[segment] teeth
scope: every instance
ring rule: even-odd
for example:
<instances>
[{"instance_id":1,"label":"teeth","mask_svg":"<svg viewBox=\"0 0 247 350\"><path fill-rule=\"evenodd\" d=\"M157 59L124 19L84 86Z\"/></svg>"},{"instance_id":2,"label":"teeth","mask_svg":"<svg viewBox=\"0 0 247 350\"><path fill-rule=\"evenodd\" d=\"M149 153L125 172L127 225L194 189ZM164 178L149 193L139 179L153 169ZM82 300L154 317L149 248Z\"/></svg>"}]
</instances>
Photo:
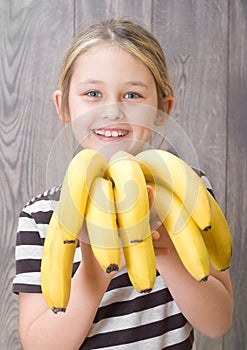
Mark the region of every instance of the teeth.
<instances>
[{"instance_id":1,"label":"teeth","mask_svg":"<svg viewBox=\"0 0 247 350\"><path fill-rule=\"evenodd\" d=\"M128 132L129 131L117 130L119 131L115 130L111 131L112 130L103 130L97 129L99 130L95 130L95 133L102 136L109 137L114 137L125 136Z\"/></svg>"}]
</instances>

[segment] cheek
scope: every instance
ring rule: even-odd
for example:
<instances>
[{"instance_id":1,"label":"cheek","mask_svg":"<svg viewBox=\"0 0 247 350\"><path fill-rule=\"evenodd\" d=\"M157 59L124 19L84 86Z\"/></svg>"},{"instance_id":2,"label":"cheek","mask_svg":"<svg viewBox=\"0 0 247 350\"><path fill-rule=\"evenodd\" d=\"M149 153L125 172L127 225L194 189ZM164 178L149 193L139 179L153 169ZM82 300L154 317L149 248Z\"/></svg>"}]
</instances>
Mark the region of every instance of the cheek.
<instances>
[{"instance_id":1,"label":"cheek","mask_svg":"<svg viewBox=\"0 0 247 350\"><path fill-rule=\"evenodd\" d=\"M80 101L77 101L79 100L73 97L70 97L68 100L69 103L68 104L71 117L71 119L75 119L79 117L83 112L83 110L81 106Z\"/></svg>"},{"instance_id":2,"label":"cheek","mask_svg":"<svg viewBox=\"0 0 247 350\"><path fill-rule=\"evenodd\" d=\"M90 113L88 112L82 112L79 108L77 109L73 108L70 110L71 120L71 128L74 135L74 136L78 142L78 143L82 143L90 134L91 133L92 117L92 115L90 119Z\"/></svg>"},{"instance_id":3,"label":"cheek","mask_svg":"<svg viewBox=\"0 0 247 350\"><path fill-rule=\"evenodd\" d=\"M72 119L74 119L80 116L84 113L87 112L87 107L86 109L85 103L83 103L81 96L74 92L73 86L70 90L68 97L68 103L70 114Z\"/></svg>"},{"instance_id":4,"label":"cheek","mask_svg":"<svg viewBox=\"0 0 247 350\"><path fill-rule=\"evenodd\" d=\"M155 122L157 115L157 108L154 107L150 105L140 105L132 103L131 102L130 106L127 106L125 111L126 113L127 118L130 123L140 127L141 128L152 128L152 127L155 123Z\"/></svg>"},{"instance_id":5,"label":"cheek","mask_svg":"<svg viewBox=\"0 0 247 350\"><path fill-rule=\"evenodd\" d=\"M145 142L148 141L151 136L152 132L151 126L149 127L141 127L135 126L137 127L133 128L133 133L136 138Z\"/></svg>"}]
</instances>

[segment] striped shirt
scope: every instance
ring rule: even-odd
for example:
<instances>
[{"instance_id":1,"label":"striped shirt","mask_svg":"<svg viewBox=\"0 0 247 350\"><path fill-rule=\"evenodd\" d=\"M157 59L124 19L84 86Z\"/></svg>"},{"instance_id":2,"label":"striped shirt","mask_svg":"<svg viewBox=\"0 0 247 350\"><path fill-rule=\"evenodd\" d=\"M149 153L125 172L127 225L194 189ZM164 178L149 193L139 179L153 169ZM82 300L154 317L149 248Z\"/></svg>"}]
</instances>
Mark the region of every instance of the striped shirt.
<instances>
[{"instance_id":1,"label":"striped shirt","mask_svg":"<svg viewBox=\"0 0 247 350\"><path fill-rule=\"evenodd\" d=\"M132 285L125 268L113 278L101 302L88 335L79 350L99 349L112 350L148 349L159 350L163 349L178 350L187 350L192 349L194 339L192 327L185 318L174 301L163 279L158 272L153 290L147 294L139 294ZM41 293L40 268L44 242L49 222L58 202L61 190L61 186L45 192L28 202L20 213L16 244L16 275L13 282L13 293ZM81 259L81 251L78 245L74 258L73 276L80 263ZM206 187L211 187L206 178Z\"/></svg>"}]
</instances>

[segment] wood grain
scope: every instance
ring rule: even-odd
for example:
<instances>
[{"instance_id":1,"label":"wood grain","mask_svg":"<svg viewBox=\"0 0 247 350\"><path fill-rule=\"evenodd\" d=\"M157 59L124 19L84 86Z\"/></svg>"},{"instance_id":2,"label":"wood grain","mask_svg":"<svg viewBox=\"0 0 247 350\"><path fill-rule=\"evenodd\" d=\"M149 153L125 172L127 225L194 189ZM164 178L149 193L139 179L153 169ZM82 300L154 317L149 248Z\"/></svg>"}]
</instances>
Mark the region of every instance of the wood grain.
<instances>
[{"instance_id":1,"label":"wood grain","mask_svg":"<svg viewBox=\"0 0 247 350\"><path fill-rule=\"evenodd\" d=\"M176 104L172 115L184 129L195 147L200 166L206 173L212 183L214 191L224 211L225 206L226 172L226 145L227 91L227 70L228 10L227 1L216 2L212 1L162 1L155 0L153 10L153 32L162 44L163 49L166 54L171 77L175 88ZM206 349L215 350L223 349L223 339L211 340L196 331L196 348L202 350Z\"/></svg>"},{"instance_id":2,"label":"wood grain","mask_svg":"<svg viewBox=\"0 0 247 350\"><path fill-rule=\"evenodd\" d=\"M0 288L0 349L9 350L22 350L18 332L18 309L17 298L11 292L11 286L15 271L14 251L18 215L25 202L45 189L47 184L46 178L49 154L60 129L52 101L52 93L56 86L63 56L73 37L88 24L94 21L111 17L126 17L136 20L152 31L160 41L166 53L177 100L172 116L181 124L196 148L201 166L209 176L212 182L218 199L227 216L233 235L233 257L231 270L235 297L235 308L232 328L225 337L215 340L211 340L196 332L196 340L197 350L247 350L246 327L247 314L246 307L247 300L246 294L247 282L244 272L246 264L247 208L247 185L246 181L247 167L247 95L246 61L247 53L246 39L247 33L247 4L245 0L204 0L200 1L192 0L76 0L72 2L61 0L25 0L21 1L0 1L0 29L1 49L0 72L1 76L0 87L0 162L1 166L0 187L0 203L1 221L0 252L1 281Z\"/></svg>"},{"instance_id":3,"label":"wood grain","mask_svg":"<svg viewBox=\"0 0 247 350\"><path fill-rule=\"evenodd\" d=\"M151 29L152 0L141 0L143 1L135 0L96 0L92 1L84 0L76 1L76 28L78 33L81 30L86 26L98 20L105 20L113 17L118 18L123 18L125 17L132 20L144 25L149 29Z\"/></svg>"},{"instance_id":4,"label":"wood grain","mask_svg":"<svg viewBox=\"0 0 247 350\"><path fill-rule=\"evenodd\" d=\"M227 217L229 221L233 236L233 256L231 270L235 300L233 326L225 338L224 343L224 350L239 349L247 350L247 336L246 332L247 312L247 296L246 291L247 287L246 268L247 259L246 255L247 243L247 174L247 67L246 63L247 51L246 37L247 35L247 3L243 0L239 0L234 2L230 2L229 55L229 84L228 91L229 95L228 116L228 146L227 169Z\"/></svg>"},{"instance_id":5,"label":"wood grain","mask_svg":"<svg viewBox=\"0 0 247 350\"><path fill-rule=\"evenodd\" d=\"M36 1L25 0L12 2L1 1L1 62L0 66L1 78L0 90L1 94L0 115L0 158L1 166L0 189L1 223L0 250L1 281L0 288L0 348L7 350L21 350L22 348L19 338L18 325L18 309L17 298L11 292L12 281L15 274L15 261L14 256L17 222L20 210L27 201L46 188L46 164L49 151L59 127L58 122L52 102L52 91L56 88L58 69L58 64L60 65L61 56L73 35L73 9L65 0L63 7L57 6L62 2L54 1Z\"/></svg>"},{"instance_id":6,"label":"wood grain","mask_svg":"<svg viewBox=\"0 0 247 350\"><path fill-rule=\"evenodd\" d=\"M161 1L155 0L153 7L153 31L161 43L166 54L171 77L175 90L176 103L172 115L184 129L191 140L196 150L200 166L206 173L212 182L216 194L224 210L225 199L226 137L227 93L227 38L228 12L227 1L197 1L189 0Z\"/></svg>"}]
</instances>

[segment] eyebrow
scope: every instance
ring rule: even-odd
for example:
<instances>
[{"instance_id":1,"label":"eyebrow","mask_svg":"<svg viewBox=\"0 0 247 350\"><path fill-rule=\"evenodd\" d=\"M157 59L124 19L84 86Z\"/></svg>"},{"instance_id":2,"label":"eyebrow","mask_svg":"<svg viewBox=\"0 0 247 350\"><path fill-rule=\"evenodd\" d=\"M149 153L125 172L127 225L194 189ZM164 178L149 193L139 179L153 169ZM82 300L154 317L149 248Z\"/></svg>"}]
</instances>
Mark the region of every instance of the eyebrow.
<instances>
[{"instance_id":1,"label":"eyebrow","mask_svg":"<svg viewBox=\"0 0 247 350\"><path fill-rule=\"evenodd\" d=\"M92 84L104 84L104 82L99 80L93 79L86 79L86 80L79 82L80 87L81 85ZM141 81L128 81L123 83L125 84L124 85L134 86L138 86L146 88L148 88L148 86Z\"/></svg>"},{"instance_id":2,"label":"eyebrow","mask_svg":"<svg viewBox=\"0 0 247 350\"><path fill-rule=\"evenodd\" d=\"M147 88L148 86L141 81L128 81L123 84L125 85L138 86Z\"/></svg>"},{"instance_id":3,"label":"eyebrow","mask_svg":"<svg viewBox=\"0 0 247 350\"><path fill-rule=\"evenodd\" d=\"M104 82L99 80L91 79L87 79L78 83L80 84L78 85L92 84L96 84L98 83L103 84Z\"/></svg>"}]
</instances>

